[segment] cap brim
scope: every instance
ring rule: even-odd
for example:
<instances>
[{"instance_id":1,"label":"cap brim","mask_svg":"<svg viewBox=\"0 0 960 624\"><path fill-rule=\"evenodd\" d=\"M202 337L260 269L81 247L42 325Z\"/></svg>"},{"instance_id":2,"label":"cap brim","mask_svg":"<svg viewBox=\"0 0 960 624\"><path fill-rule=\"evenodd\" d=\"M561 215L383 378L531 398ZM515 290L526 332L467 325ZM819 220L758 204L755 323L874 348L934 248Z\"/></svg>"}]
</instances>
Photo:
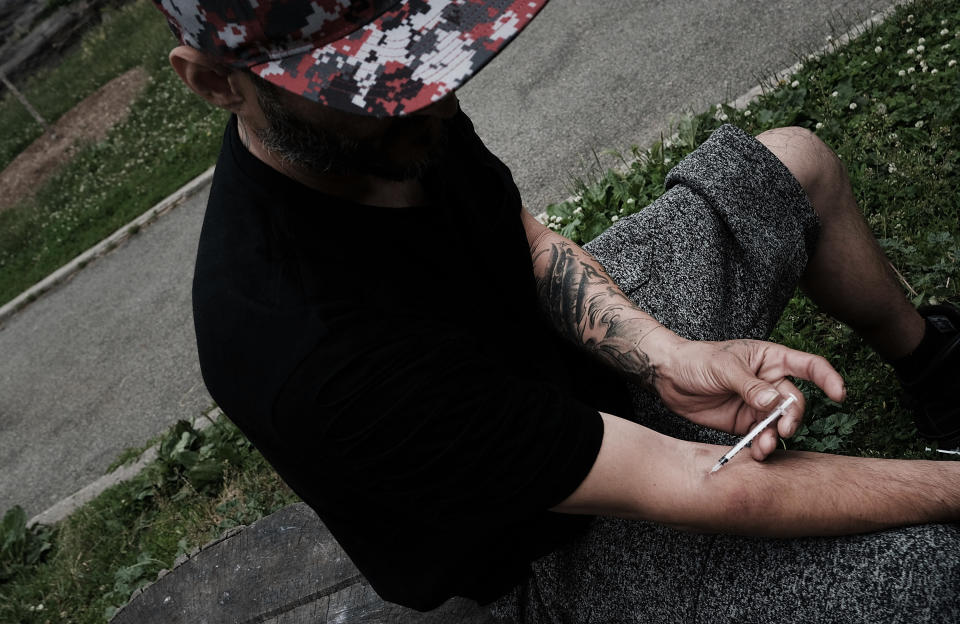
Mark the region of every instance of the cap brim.
<instances>
[{"instance_id":1,"label":"cap brim","mask_svg":"<svg viewBox=\"0 0 960 624\"><path fill-rule=\"evenodd\" d=\"M462 85L496 55L531 21L547 0L417 0L405 2L345 37L322 47L250 66L251 70L262 78L288 91L345 112L381 117L406 115L428 106Z\"/></svg>"}]
</instances>

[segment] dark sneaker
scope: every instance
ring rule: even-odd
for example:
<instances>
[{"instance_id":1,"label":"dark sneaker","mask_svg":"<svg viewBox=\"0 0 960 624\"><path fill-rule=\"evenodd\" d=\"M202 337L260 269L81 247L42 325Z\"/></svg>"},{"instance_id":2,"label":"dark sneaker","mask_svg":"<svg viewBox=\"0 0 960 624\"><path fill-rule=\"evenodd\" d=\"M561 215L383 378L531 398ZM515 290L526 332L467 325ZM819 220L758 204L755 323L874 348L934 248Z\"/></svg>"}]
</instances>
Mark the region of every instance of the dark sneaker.
<instances>
[{"instance_id":1,"label":"dark sneaker","mask_svg":"<svg viewBox=\"0 0 960 624\"><path fill-rule=\"evenodd\" d=\"M915 421L920 437L936 443L939 449L960 449L960 310L949 304L922 306L918 311L928 322L926 331L936 330L942 339L940 347L902 383L907 399L907 405L913 410Z\"/></svg>"}]
</instances>

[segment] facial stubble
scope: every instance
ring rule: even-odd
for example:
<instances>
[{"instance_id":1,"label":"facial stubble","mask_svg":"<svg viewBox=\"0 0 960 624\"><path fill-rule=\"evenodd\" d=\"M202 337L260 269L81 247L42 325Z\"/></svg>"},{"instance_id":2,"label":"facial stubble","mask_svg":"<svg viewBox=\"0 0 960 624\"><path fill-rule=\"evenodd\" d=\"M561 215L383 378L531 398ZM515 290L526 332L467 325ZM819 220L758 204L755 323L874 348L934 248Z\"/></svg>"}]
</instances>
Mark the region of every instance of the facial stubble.
<instances>
[{"instance_id":1,"label":"facial stubble","mask_svg":"<svg viewBox=\"0 0 960 624\"><path fill-rule=\"evenodd\" d=\"M282 101L283 95L277 87L261 79L256 79L256 86L258 101L268 125L254 131L264 148L286 163L314 173L338 175L367 175L393 181L404 181L424 178L444 161L447 142L446 124L436 119L415 116L392 119L386 133L375 142L371 143L350 137L343 133L323 128L294 114ZM402 149L405 141L411 149L398 155L385 149L385 145Z\"/></svg>"}]
</instances>

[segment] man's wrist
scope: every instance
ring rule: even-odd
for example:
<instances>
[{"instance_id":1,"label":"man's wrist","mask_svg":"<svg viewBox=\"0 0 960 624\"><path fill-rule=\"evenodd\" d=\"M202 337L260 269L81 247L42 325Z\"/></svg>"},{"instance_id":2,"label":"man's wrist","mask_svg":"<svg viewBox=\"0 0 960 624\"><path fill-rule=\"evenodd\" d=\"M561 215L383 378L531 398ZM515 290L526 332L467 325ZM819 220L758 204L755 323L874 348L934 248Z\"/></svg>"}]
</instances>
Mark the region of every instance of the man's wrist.
<instances>
[{"instance_id":1,"label":"man's wrist","mask_svg":"<svg viewBox=\"0 0 960 624\"><path fill-rule=\"evenodd\" d=\"M636 340L634 351L637 356L637 360L645 363L645 367L635 371L627 371L633 382L650 387L654 387L656 381L670 366L675 354L686 340L659 323L651 319L652 325L644 328L641 334Z\"/></svg>"}]
</instances>

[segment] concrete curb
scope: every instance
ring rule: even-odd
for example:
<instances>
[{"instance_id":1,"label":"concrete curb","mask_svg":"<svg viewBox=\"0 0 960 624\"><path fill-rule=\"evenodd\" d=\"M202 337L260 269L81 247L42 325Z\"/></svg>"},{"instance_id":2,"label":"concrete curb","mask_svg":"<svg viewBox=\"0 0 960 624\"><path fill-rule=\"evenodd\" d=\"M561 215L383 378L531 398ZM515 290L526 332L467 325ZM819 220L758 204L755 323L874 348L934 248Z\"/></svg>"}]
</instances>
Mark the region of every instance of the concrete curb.
<instances>
[{"instance_id":1,"label":"concrete curb","mask_svg":"<svg viewBox=\"0 0 960 624\"><path fill-rule=\"evenodd\" d=\"M857 24L835 39L828 39L828 43L791 66L773 74L767 81L762 82L728 104L733 108L742 109L763 94L766 84L774 84L798 72L802 67L804 62L822 57L838 48L843 47L863 34L870 28L881 23L891 16L899 7L912 4L914 0L896 0L893 4L875 14L871 17Z\"/></svg>"},{"instance_id":2,"label":"concrete curb","mask_svg":"<svg viewBox=\"0 0 960 624\"><path fill-rule=\"evenodd\" d=\"M124 241L207 186L212 179L214 167L210 168L161 201L138 217L134 219L94 246L88 249L60 268L0 308L0 329L7 320L44 294L64 283L80 270L96 259L111 251Z\"/></svg>"},{"instance_id":3,"label":"concrete curb","mask_svg":"<svg viewBox=\"0 0 960 624\"><path fill-rule=\"evenodd\" d=\"M159 447L159 443L147 448L134 463L121 466L84 487L33 517L27 523L28 527L37 524L51 525L65 518L83 505L94 499L110 487L134 478L149 464L157 458ZM224 414L220 408L215 407L192 421L192 426L197 430L204 430Z\"/></svg>"}]
</instances>

